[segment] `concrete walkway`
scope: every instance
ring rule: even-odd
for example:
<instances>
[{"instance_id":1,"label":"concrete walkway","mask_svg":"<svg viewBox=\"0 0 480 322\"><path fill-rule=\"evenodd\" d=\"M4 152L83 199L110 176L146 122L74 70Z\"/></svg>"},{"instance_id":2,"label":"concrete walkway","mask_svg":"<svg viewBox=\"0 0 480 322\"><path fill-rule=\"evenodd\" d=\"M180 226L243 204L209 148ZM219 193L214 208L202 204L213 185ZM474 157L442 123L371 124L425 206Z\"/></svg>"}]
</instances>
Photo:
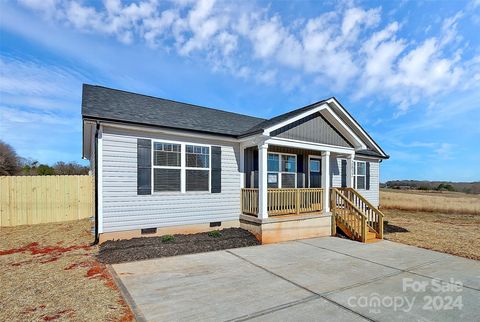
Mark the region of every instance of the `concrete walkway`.
<instances>
[{"instance_id":1,"label":"concrete walkway","mask_svg":"<svg viewBox=\"0 0 480 322\"><path fill-rule=\"evenodd\" d=\"M138 320L157 321L243 321L247 320L260 321L362 321L480 321L480 262L386 241L370 244L366 244L338 238L319 238L313 239L229 250L113 265L114 272L125 296L133 308Z\"/></svg>"}]
</instances>

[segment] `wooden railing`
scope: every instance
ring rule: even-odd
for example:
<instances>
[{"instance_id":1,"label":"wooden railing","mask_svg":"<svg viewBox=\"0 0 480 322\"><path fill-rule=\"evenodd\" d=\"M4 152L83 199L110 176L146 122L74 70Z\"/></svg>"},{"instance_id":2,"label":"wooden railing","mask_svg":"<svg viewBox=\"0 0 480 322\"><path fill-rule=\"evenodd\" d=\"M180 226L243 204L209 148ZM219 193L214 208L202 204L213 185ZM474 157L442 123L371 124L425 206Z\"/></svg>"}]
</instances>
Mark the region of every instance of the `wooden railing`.
<instances>
[{"instance_id":1,"label":"wooden railing","mask_svg":"<svg viewBox=\"0 0 480 322\"><path fill-rule=\"evenodd\" d=\"M242 213L246 214L257 215L258 211L258 189L254 188L243 188L241 192L241 207Z\"/></svg>"},{"instance_id":2,"label":"wooden railing","mask_svg":"<svg viewBox=\"0 0 480 322\"><path fill-rule=\"evenodd\" d=\"M364 242L366 242L368 228L367 227L367 218L358 207L355 206L339 189L333 188L331 192L331 200L332 222L332 230L336 229L337 225L342 225L346 227L349 234L351 234L350 238ZM331 234L336 234L333 230Z\"/></svg>"},{"instance_id":3,"label":"wooden railing","mask_svg":"<svg viewBox=\"0 0 480 322\"><path fill-rule=\"evenodd\" d=\"M298 194L297 189L268 189L267 196L268 194L267 203L267 210L269 215L279 215L292 214L299 213L298 204Z\"/></svg>"},{"instance_id":4,"label":"wooden railing","mask_svg":"<svg viewBox=\"0 0 480 322\"><path fill-rule=\"evenodd\" d=\"M279 189L269 188L267 191L267 210L269 215L282 215L297 214L313 212L321 212L323 209L323 189L313 188L303 188ZM250 188L243 188L241 194L241 201L242 213L247 214L256 215L258 212L258 189Z\"/></svg>"},{"instance_id":5,"label":"wooden railing","mask_svg":"<svg viewBox=\"0 0 480 322\"><path fill-rule=\"evenodd\" d=\"M383 238L383 222L384 214L374 206L354 189L352 188L336 188L342 194L354 205L366 216L368 226L372 228L375 232L378 238Z\"/></svg>"}]
</instances>

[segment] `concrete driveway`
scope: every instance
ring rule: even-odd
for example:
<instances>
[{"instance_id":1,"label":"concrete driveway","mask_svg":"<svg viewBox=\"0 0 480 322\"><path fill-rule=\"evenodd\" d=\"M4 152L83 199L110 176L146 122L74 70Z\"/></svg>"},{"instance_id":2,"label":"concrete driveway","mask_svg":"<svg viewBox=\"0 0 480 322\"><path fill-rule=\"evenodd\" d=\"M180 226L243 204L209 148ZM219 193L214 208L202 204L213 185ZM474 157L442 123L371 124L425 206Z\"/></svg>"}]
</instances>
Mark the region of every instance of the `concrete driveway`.
<instances>
[{"instance_id":1,"label":"concrete driveway","mask_svg":"<svg viewBox=\"0 0 480 322\"><path fill-rule=\"evenodd\" d=\"M128 263L113 265L114 274L125 296L133 308L138 320L157 321L242 321L246 320L261 321L357 321L361 320L392 321L480 321L480 262L386 241L370 244L364 244L338 238L318 238L298 241Z\"/></svg>"}]
</instances>

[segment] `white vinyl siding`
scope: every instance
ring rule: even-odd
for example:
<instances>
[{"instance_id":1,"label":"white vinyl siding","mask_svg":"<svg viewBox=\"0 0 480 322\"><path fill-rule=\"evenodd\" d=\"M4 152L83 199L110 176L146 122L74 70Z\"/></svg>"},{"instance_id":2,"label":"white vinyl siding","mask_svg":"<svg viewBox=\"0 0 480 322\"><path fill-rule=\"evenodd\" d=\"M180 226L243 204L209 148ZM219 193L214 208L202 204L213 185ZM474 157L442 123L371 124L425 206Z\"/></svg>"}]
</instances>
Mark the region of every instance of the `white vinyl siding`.
<instances>
[{"instance_id":1,"label":"white vinyl siding","mask_svg":"<svg viewBox=\"0 0 480 322\"><path fill-rule=\"evenodd\" d=\"M370 190L361 189L357 190L360 194L366 198L373 206L378 207L379 203L379 176L380 164L377 160L373 159L363 158L359 157L355 157L355 160L370 162Z\"/></svg>"},{"instance_id":2,"label":"white vinyl siding","mask_svg":"<svg viewBox=\"0 0 480 322\"><path fill-rule=\"evenodd\" d=\"M370 162L370 190L356 190L376 207L379 203L379 190L380 164L377 160L358 157L354 160L358 160ZM332 187L341 187L341 163L342 157L331 156L330 160L331 176L331 183ZM347 181L347 186L351 185Z\"/></svg>"},{"instance_id":3,"label":"white vinyl siding","mask_svg":"<svg viewBox=\"0 0 480 322\"><path fill-rule=\"evenodd\" d=\"M103 232L109 232L147 228L206 223L217 221L239 220L240 210L240 177L237 160L239 160L239 145L232 142L199 139L168 135L155 134L147 132L122 130L105 127L103 135ZM222 158L222 193L214 193L199 191L153 193L152 195L137 195L137 138L143 138L167 142L171 141L197 144L221 146Z\"/></svg>"}]
</instances>

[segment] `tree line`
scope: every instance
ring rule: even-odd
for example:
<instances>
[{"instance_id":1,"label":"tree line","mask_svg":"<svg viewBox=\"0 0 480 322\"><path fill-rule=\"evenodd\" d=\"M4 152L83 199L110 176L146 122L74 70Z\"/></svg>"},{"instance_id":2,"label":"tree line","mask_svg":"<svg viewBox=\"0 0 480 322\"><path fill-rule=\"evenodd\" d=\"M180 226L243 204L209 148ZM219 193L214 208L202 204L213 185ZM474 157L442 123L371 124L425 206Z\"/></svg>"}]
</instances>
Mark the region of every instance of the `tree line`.
<instances>
[{"instance_id":1,"label":"tree line","mask_svg":"<svg viewBox=\"0 0 480 322\"><path fill-rule=\"evenodd\" d=\"M89 167L80 165L76 162L67 162L59 161L52 165L42 164L35 160L19 156L12 146L0 140L0 176L29 175L85 175L89 173Z\"/></svg>"},{"instance_id":2,"label":"tree line","mask_svg":"<svg viewBox=\"0 0 480 322\"><path fill-rule=\"evenodd\" d=\"M429 181L407 180L392 180L381 184L382 187L394 189L411 189L431 191L433 190L438 191L453 191L476 194L480 194L480 182L455 182Z\"/></svg>"}]
</instances>

